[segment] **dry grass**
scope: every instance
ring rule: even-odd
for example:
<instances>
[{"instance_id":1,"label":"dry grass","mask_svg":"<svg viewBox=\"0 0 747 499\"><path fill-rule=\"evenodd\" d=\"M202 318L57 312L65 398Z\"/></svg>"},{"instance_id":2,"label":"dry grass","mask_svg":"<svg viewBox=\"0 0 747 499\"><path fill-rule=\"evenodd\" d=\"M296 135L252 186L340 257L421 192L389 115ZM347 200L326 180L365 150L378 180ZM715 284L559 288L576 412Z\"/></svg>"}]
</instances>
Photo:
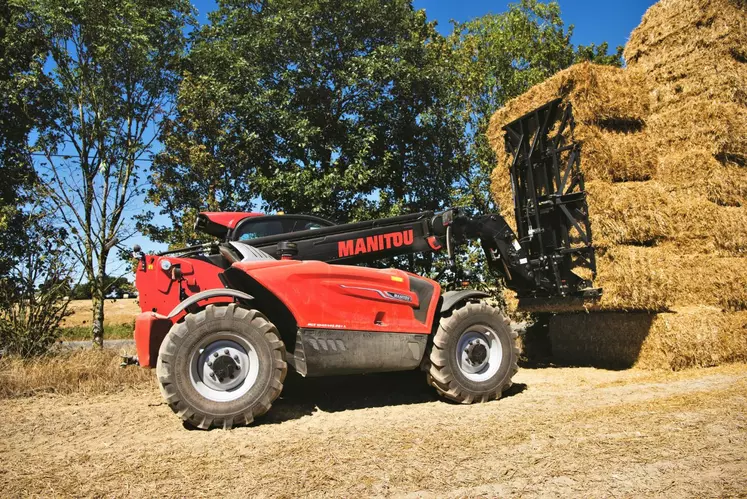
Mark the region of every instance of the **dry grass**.
<instances>
[{"instance_id":1,"label":"dry grass","mask_svg":"<svg viewBox=\"0 0 747 499\"><path fill-rule=\"evenodd\" d=\"M703 100L735 103L743 107L747 105L747 65L735 59L738 53L731 50L723 50L719 53L704 57L702 53L694 53L672 54L672 58L662 62L661 66L648 69L646 74L653 87L649 97L650 107L653 113L661 112L685 102L696 100ZM639 65L633 70L641 71L643 66ZM674 52L684 52L683 48ZM671 64L672 59L678 63Z\"/></svg>"},{"instance_id":2,"label":"dry grass","mask_svg":"<svg viewBox=\"0 0 747 499\"><path fill-rule=\"evenodd\" d=\"M747 77L747 5L741 0L662 0L648 10L625 49L628 69L602 72L591 66L578 66L562 72L515 99L494 114L487 134L500 160L490 180L493 197L503 207L512 207L510 183L502 141L502 126L554 97L569 99L580 114L576 138L583 139L581 168L586 176L594 243L598 248L596 285L605 289L601 299L592 303L572 299L545 303L506 297L510 307L538 312L605 311L588 315L566 315L555 318L556 329L568 334L556 353L564 355L563 344L572 356L671 368L704 365L744 358L744 334L740 322L747 304ZM692 305L712 307L696 313L671 313L669 309ZM619 310L666 313L614 314ZM630 131L630 123L638 121L640 130ZM511 220L512 209L503 212Z\"/></svg>"},{"instance_id":3,"label":"dry grass","mask_svg":"<svg viewBox=\"0 0 747 499\"><path fill-rule=\"evenodd\" d=\"M523 369L518 372L514 391L499 401L468 406L437 401L418 372L330 379L308 379L289 384L269 414L271 422L227 431L189 432L163 403L157 389L130 391L108 396L41 397L0 401L7 423L0 427L0 493L4 496L151 496L156 490L161 496L354 497L589 497L596 496L635 497L738 496L744 491L744 464L747 453L745 398L747 367L739 365L677 373L631 370L618 372L586 368Z\"/></svg>"},{"instance_id":4,"label":"dry grass","mask_svg":"<svg viewBox=\"0 0 747 499\"><path fill-rule=\"evenodd\" d=\"M137 299L121 299L113 300L107 299L104 304L105 322L108 325L133 324L136 317L140 312L140 308ZM90 325L92 318L92 304L91 300L74 300L70 302L69 309L73 314L66 318L63 323L63 327L72 327Z\"/></svg>"},{"instance_id":5,"label":"dry grass","mask_svg":"<svg viewBox=\"0 0 747 499\"><path fill-rule=\"evenodd\" d=\"M0 399L31 396L43 393L65 394L78 393L89 395L116 392L131 387L153 385L154 379L152 371L133 366L120 368L120 356L113 350L87 349L60 353L36 359L25 359L6 357L0 359Z\"/></svg>"},{"instance_id":6,"label":"dry grass","mask_svg":"<svg viewBox=\"0 0 747 499\"><path fill-rule=\"evenodd\" d=\"M704 196L694 196L691 191L657 181L633 183L613 184L595 181L587 184L589 199L589 212L593 225L595 246L610 247L621 244L650 245L666 241L677 242L679 249L701 253L706 251L739 256L747 253L747 209L743 207L720 206L710 201Z\"/></svg>"},{"instance_id":7,"label":"dry grass","mask_svg":"<svg viewBox=\"0 0 747 499\"><path fill-rule=\"evenodd\" d=\"M618 367L636 366L646 369L668 369L677 370L693 367L707 367L726 362L743 362L747 360L747 312L726 313L711 307L690 307L659 314L611 312L566 314L556 315L550 321L550 334L554 358L560 361L575 364Z\"/></svg>"}]
</instances>

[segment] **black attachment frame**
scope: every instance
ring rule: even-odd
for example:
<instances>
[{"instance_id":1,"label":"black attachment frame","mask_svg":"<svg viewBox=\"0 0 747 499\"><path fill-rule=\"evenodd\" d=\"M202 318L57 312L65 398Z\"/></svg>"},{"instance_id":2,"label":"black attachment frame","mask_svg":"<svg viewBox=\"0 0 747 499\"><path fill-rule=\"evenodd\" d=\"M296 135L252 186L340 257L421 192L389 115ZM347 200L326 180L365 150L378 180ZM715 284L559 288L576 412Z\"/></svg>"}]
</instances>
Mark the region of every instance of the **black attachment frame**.
<instances>
[{"instance_id":1,"label":"black attachment frame","mask_svg":"<svg viewBox=\"0 0 747 499\"><path fill-rule=\"evenodd\" d=\"M592 280L596 275L596 262L583 173L580 168L581 144L573 139L575 125L571 104L556 99L504 126L506 151L512 156L510 172L518 239L522 247L526 247L535 282L534 289L527 289L524 295L541 296L581 295L591 297L601 295L601 290L591 288L591 281L579 277L573 269L588 269Z\"/></svg>"}]
</instances>

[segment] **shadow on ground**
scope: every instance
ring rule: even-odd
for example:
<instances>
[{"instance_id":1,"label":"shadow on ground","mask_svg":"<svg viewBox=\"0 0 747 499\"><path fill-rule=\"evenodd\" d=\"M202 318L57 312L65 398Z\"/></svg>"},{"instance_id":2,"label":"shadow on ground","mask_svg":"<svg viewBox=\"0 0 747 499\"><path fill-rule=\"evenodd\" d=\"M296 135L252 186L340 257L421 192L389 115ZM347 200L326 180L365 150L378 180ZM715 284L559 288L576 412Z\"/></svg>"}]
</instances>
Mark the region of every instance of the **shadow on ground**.
<instances>
[{"instance_id":1,"label":"shadow on ground","mask_svg":"<svg viewBox=\"0 0 747 499\"><path fill-rule=\"evenodd\" d=\"M435 390L427 385L424 372L418 370L413 371L314 378L304 378L294 372L289 371L283 391L267 415L254 424L272 424L300 418L312 414L316 411L333 412L370 408L416 404L438 401L442 403L451 403L438 396ZM527 389L525 384L515 384L502 395L508 397L518 394Z\"/></svg>"}]
</instances>

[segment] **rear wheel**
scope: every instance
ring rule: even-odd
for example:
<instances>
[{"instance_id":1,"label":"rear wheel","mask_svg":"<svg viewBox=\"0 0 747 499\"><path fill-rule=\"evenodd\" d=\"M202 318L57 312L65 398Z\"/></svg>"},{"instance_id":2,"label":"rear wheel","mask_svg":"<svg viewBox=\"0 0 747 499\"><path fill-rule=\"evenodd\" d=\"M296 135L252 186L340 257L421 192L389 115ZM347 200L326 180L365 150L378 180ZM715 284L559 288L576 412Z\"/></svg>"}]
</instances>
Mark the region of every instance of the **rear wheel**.
<instances>
[{"instance_id":1,"label":"rear wheel","mask_svg":"<svg viewBox=\"0 0 747 499\"><path fill-rule=\"evenodd\" d=\"M502 392L511 387L511 379L517 371L518 349L515 344L516 334L511 330L509 321L499 310L484 303L467 303L448 316L441 319L429 357L430 363L427 375L429 383L443 396L451 400L462 403L484 402L501 397Z\"/></svg>"},{"instance_id":2,"label":"rear wheel","mask_svg":"<svg viewBox=\"0 0 747 499\"><path fill-rule=\"evenodd\" d=\"M198 313L187 315L184 321L174 325L161 345L157 366L157 375L161 391L172 410L189 424L204 429L217 426L227 429L238 423L250 423L257 417L266 413L281 392L287 371L284 346L274 325L257 311L230 304L226 306L210 305Z\"/></svg>"}]
</instances>

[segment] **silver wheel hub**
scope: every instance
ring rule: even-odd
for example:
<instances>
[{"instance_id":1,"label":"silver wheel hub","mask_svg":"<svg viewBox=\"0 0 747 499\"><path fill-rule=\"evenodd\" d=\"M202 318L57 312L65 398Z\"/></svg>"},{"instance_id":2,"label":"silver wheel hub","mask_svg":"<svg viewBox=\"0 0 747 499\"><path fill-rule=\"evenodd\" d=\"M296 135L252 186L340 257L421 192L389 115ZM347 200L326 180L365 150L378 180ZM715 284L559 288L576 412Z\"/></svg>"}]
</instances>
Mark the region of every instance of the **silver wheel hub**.
<instances>
[{"instance_id":1,"label":"silver wheel hub","mask_svg":"<svg viewBox=\"0 0 747 499\"><path fill-rule=\"evenodd\" d=\"M463 375L469 380L478 382L488 380L498 372L503 359L503 349L499 338L493 330L485 326L474 326L474 328L463 333L458 342L456 351L457 363Z\"/></svg>"},{"instance_id":2,"label":"silver wheel hub","mask_svg":"<svg viewBox=\"0 0 747 499\"><path fill-rule=\"evenodd\" d=\"M192 385L199 394L210 400L221 402L228 402L237 399L249 391L256 381L259 372L258 357L252 345L244 339L229 333L219 335L209 338L206 344L200 346L192 356L190 374Z\"/></svg>"}]
</instances>

